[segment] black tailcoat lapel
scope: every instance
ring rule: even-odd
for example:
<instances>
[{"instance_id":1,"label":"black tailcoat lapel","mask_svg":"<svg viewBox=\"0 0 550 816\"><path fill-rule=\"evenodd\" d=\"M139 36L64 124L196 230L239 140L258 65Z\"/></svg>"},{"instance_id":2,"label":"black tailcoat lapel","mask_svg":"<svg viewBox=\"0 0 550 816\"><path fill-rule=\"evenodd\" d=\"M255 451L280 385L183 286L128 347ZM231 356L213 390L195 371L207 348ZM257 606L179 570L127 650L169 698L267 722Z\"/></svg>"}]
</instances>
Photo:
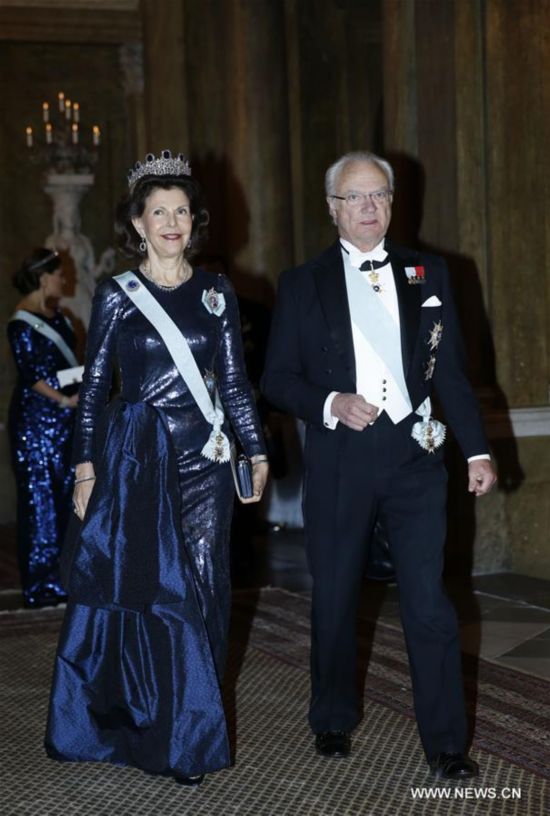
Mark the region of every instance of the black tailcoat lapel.
<instances>
[{"instance_id":1,"label":"black tailcoat lapel","mask_svg":"<svg viewBox=\"0 0 550 816\"><path fill-rule=\"evenodd\" d=\"M329 327L332 340L338 352L341 356L354 384L356 383L356 373L350 313L346 287L344 266L338 241L318 259L314 274L320 302Z\"/></svg>"},{"instance_id":2,"label":"black tailcoat lapel","mask_svg":"<svg viewBox=\"0 0 550 816\"><path fill-rule=\"evenodd\" d=\"M398 301L400 321L402 355L405 379L407 379L417 342L420 323L421 285L409 285L405 271L405 267L418 265L418 259L414 251L404 249L395 245L390 241L386 239L385 247L391 261Z\"/></svg>"}]
</instances>

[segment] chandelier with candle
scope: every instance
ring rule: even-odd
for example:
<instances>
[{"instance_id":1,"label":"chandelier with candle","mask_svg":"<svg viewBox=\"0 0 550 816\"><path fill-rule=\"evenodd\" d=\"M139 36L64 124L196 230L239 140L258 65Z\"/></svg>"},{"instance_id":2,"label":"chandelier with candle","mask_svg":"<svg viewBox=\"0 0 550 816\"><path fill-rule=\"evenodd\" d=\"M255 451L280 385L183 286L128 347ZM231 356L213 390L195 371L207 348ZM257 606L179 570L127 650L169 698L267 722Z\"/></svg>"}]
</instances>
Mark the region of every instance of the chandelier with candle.
<instances>
[{"instance_id":1,"label":"chandelier with candle","mask_svg":"<svg viewBox=\"0 0 550 816\"><path fill-rule=\"evenodd\" d=\"M79 103L66 98L64 92L60 91L57 96L57 104L52 108L48 102L42 103L42 125L38 130L30 125L26 126L26 144L30 151L33 162L43 165L48 171L63 174L78 174L91 173L96 164L98 157L98 148L101 142L101 133L99 125L94 125L86 131L81 125L81 111Z\"/></svg>"}]
</instances>

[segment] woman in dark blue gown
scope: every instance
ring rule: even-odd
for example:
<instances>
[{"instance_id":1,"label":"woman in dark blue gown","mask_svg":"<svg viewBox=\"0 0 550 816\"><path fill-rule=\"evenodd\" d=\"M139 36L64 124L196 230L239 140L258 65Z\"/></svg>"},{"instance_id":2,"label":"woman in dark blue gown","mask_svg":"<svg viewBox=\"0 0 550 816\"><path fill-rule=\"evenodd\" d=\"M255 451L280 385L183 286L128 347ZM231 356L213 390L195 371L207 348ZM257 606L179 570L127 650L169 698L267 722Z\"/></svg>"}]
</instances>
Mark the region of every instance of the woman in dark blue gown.
<instances>
[{"instance_id":1,"label":"woman in dark blue gown","mask_svg":"<svg viewBox=\"0 0 550 816\"><path fill-rule=\"evenodd\" d=\"M141 254L142 262L131 275L132 283L123 285L124 275L103 283L95 293L76 430L74 460L76 464L75 511L84 520L78 537L64 555L69 601L56 657L46 738L47 754L60 760L96 760L134 766L196 786L205 773L229 766L230 760L220 688L226 653L230 598L228 547L234 492L230 463L221 456L206 457L204 451L212 431L158 330L129 297L133 290L149 292L185 338L213 402L217 390L225 415L222 431L228 436L231 425L246 455L253 459L254 501L260 500L267 476L267 465L258 417L244 367L236 297L227 279L188 264L208 217L200 205L199 187L189 174L188 162L165 151L158 160L151 156L131 174L130 192L119 208L118 230L127 249ZM115 364L120 371L121 395L106 407Z\"/></svg>"},{"instance_id":2,"label":"woman in dark blue gown","mask_svg":"<svg viewBox=\"0 0 550 816\"><path fill-rule=\"evenodd\" d=\"M53 605L66 598L59 578L59 553L70 515L73 478L70 460L77 386L60 387L57 373L77 362L74 358L75 336L69 322L56 305L62 296L64 280L59 257L55 251L40 247L33 251L13 276L13 284L24 295L8 325L8 338L16 364L18 376L9 411L9 435L17 492L17 549L21 581L25 604L31 607Z\"/></svg>"}]
</instances>

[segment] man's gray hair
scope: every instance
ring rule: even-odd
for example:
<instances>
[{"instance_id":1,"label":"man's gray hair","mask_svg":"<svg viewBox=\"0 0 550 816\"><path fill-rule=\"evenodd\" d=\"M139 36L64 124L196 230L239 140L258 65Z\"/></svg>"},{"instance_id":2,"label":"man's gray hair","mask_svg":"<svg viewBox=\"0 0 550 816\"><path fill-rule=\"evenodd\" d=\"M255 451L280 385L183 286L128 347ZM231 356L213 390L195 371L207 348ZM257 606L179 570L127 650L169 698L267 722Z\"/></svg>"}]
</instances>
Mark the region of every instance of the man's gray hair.
<instances>
[{"instance_id":1,"label":"man's gray hair","mask_svg":"<svg viewBox=\"0 0 550 816\"><path fill-rule=\"evenodd\" d=\"M329 167L325 175L325 191L327 196L334 195L336 191L337 183L340 175L348 164L356 162L368 162L375 165L385 174L390 191L394 192L394 172L389 162L375 154L367 151L354 151L345 154Z\"/></svg>"}]
</instances>

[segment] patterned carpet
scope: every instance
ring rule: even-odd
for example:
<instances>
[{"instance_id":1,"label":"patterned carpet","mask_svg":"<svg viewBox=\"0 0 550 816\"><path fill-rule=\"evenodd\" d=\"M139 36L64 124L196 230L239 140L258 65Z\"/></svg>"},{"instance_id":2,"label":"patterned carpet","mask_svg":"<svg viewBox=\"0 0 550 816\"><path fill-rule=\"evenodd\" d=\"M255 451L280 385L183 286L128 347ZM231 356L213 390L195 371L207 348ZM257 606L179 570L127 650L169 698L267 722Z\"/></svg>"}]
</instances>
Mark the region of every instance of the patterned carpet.
<instances>
[{"instance_id":1,"label":"patterned carpet","mask_svg":"<svg viewBox=\"0 0 550 816\"><path fill-rule=\"evenodd\" d=\"M541 816L548 812L550 688L544 681L484 663L467 665L470 686L475 680L477 720L472 755L481 763L482 777L463 789L448 784L434 788L427 774L412 715L409 678L401 633L397 629L378 623L373 641L366 637L361 643L363 656L370 654L363 721L353 736L353 755L345 761L327 761L315 756L306 722L308 691L308 598L279 590L235 594L230 668L226 698L236 752L235 768L210 776L196 792L181 788L168 779L148 776L136 770L91 764L58 764L46 758L41 747L53 653L61 615L60 610L0 614L0 736L1 816L206 816L394 816L404 814L491 814ZM432 799L418 800L412 788L432 789ZM366 621L362 629L369 633L373 627Z\"/></svg>"}]
</instances>

